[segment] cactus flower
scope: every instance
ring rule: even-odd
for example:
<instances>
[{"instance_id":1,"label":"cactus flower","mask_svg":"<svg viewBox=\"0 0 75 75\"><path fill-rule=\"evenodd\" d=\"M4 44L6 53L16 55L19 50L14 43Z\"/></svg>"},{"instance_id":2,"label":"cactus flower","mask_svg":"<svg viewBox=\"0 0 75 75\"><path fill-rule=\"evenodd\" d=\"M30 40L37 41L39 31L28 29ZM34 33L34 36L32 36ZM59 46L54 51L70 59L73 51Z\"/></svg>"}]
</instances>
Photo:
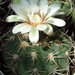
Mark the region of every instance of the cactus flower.
<instances>
[{"instance_id":1,"label":"cactus flower","mask_svg":"<svg viewBox=\"0 0 75 75\"><path fill-rule=\"evenodd\" d=\"M34 43L38 42L39 38L39 31L42 31L48 35L51 35L53 32L52 24L53 25L60 27L65 26L65 24L66 24L64 20L58 18L54 18L55 15L64 14L64 12L59 12L57 11L61 8L61 4L57 3L55 3L48 5L48 4L47 0L21 0L20 3L15 3L11 4L11 8L15 11L16 15L11 15L6 18L6 21L9 22L14 22L18 21L21 22L21 23L15 26L14 27L12 31L13 34L15 34L19 32L21 32L21 34L29 33L29 40L33 43Z\"/></svg>"},{"instance_id":2,"label":"cactus flower","mask_svg":"<svg viewBox=\"0 0 75 75\"><path fill-rule=\"evenodd\" d=\"M73 74L74 75L75 75L75 73Z\"/></svg>"}]
</instances>

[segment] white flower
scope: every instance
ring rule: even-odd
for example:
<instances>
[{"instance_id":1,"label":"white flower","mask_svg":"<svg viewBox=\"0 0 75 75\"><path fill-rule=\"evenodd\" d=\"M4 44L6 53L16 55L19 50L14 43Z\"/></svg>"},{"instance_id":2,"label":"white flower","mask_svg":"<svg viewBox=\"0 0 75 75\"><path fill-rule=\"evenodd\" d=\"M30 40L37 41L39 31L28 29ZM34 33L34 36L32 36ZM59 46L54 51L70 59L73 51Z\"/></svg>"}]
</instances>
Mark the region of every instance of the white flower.
<instances>
[{"instance_id":1,"label":"white flower","mask_svg":"<svg viewBox=\"0 0 75 75\"><path fill-rule=\"evenodd\" d=\"M75 73L73 74L74 75L75 75Z\"/></svg>"},{"instance_id":2,"label":"white flower","mask_svg":"<svg viewBox=\"0 0 75 75\"><path fill-rule=\"evenodd\" d=\"M53 29L51 25L53 24L54 25L60 27L65 26L65 24L66 24L64 20L56 18L53 17L53 16L61 14L64 14L64 12L58 12L58 11L61 7L62 6L58 3L54 3L50 5L47 4L47 0L21 0L21 3L13 4L12 3L11 7L15 12L17 15L11 15L7 17L6 21L9 22L13 22L18 21L22 22L22 23L15 26L12 31L14 35L15 34L19 32L23 33L22 34L30 32L29 33L29 40L33 43L34 43L38 42L39 38L39 31L42 31L48 35L51 35L53 33Z\"/></svg>"}]
</instances>

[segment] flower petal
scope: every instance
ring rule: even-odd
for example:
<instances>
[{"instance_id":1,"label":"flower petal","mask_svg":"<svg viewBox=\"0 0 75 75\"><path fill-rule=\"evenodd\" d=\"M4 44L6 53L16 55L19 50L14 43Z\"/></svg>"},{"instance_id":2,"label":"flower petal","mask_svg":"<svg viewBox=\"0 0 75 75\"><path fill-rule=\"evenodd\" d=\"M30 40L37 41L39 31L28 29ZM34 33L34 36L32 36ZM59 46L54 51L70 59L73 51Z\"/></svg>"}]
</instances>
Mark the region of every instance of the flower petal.
<instances>
[{"instance_id":1,"label":"flower petal","mask_svg":"<svg viewBox=\"0 0 75 75\"><path fill-rule=\"evenodd\" d=\"M38 0L29 0L30 4L33 5L31 4L36 4L37 6Z\"/></svg>"},{"instance_id":2,"label":"flower petal","mask_svg":"<svg viewBox=\"0 0 75 75\"><path fill-rule=\"evenodd\" d=\"M53 31L53 29L51 25L47 24L47 28L43 31L48 35L52 35Z\"/></svg>"},{"instance_id":3,"label":"flower petal","mask_svg":"<svg viewBox=\"0 0 75 75\"><path fill-rule=\"evenodd\" d=\"M29 32L31 29L33 27L26 23L22 23L17 25L13 28L12 33L15 34L17 33L20 32L23 33L21 34Z\"/></svg>"},{"instance_id":4,"label":"flower petal","mask_svg":"<svg viewBox=\"0 0 75 75\"><path fill-rule=\"evenodd\" d=\"M61 6L62 5L58 3L54 3L52 4L48 7L50 10L50 12L48 11L49 12L47 16L44 18L47 18L54 15L60 8Z\"/></svg>"},{"instance_id":5,"label":"flower petal","mask_svg":"<svg viewBox=\"0 0 75 75\"><path fill-rule=\"evenodd\" d=\"M11 7L15 12L15 13L24 18L27 18L27 13L24 9L26 8L24 8L19 4L12 4Z\"/></svg>"},{"instance_id":6,"label":"flower petal","mask_svg":"<svg viewBox=\"0 0 75 75\"><path fill-rule=\"evenodd\" d=\"M30 5L28 1L29 0L21 0L21 5L27 6L26 7Z\"/></svg>"},{"instance_id":7,"label":"flower petal","mask_svg":"<svg viewBox=\"0 0 75 75\"><path fill-rule=\"evenodd\" d=\"M61 15L65 14L65 12L63 11L58 11L52 16Z\"/></svg>"},{"instance_id":8,"label":"flower petal","mask_svg":"<svg viewBox=\"0 0 75 75\"><path fill-rule=\"evenodd\" d=\"M23 34L31 31L32 27L31 25L25 24L25 25L21 30L22 35Z\"/></svg>"},{"instance_id":9,"label":"flower petal","mask_svg":"<svg viewBox=\"0 0 75 75\"><path fill-rule=\"evenodd\" d=\"M21 11L25 10L27 13L31 13L32 11L36 13L40 10L39 9L37 5L38 1L39 0L32 0L34 1L30 0L28 1L26 0L21 0L21 6L23 10ZM29 5L29 3L30 3L30 4Z\"/></svg>"},{"instance_id":10,"label":"flower petal","mask_svg":"<svg viewBox=\"0 0 75 75\"><path fill-rule=\"evenodd\" d=\"M21 0L21 8L28 13L30 13L30 5L28 1L29 0Z\"/></svg>"},{"instance_id":11,"label":"flower petal","mask_svg":"<svg viewBox=\"0 0 75 75\"><path fill-rule=\"evenodd\" d=\"M11 15L7 17L6 20L8 22L13 22L18 21L23 22L27 20L22 17L17 15Z\"/></svg>"},{"instance_id":12,"label":"flower petal","mask_svg":"<svg viewBox=\"0 0 75 75\"><path fill-rule=\"evenodd\" d=\"M54 26L62 27L66 25L66 22L64 20L56 18L52 18L52 19L54 22L50 24L56 25Z\"/></svg>"},{"instance_id":13,"label":"flower petal","mask_svg":"<svg viewBox=\"0 0 75 75\"><path fill-rule=\"evenodd\" d=\"M40 25L39 26L38 24L37 29L43 31L48 27L46 25L42 24Z\"/></svg>"},{"instance_id":14,"label":"flower petal","mask_svg":"<svg viewBox=\"0 0 75 75\"><path fill-rule=\"evenodd\" d=\"M42 22L43 23L53 23L53 21L51 17L47 19Z\"/></svg>"},{"instance_id":15,"label":"flower petal","mask_svg":"<svg viewBox=\"0 0 75 75\"><path fill-rule=\"evenodd\" d=\"M39 32L37 28L35 27L33 27L29 34L29 40L33 43L37 43L39 39Z\"/></svg>"},{"instance_id":16,"label":"flower petal","mask_svg":"<svg viewBox=\"0 0 75 75\"><path fill-rule=\"evenodd\" d=\"M37 5L33 4L34 5L30 5L30 8L31 12L38 13L39 13L39 7Z\"/></svg>"},{"instance_id":17,"label":"flower petal","mask_svg":"<svg viewBox=\"0 0 75 75\"><path fill-rule=\"evenodd\" d=\"M48 5L47 2L47 0L40 0L38 4L38 6L42 7L46 5Z\"/></svg>"},{"instance_id":18,"label":"flower petal","mask_svg":"<svg viewBox=\"0 0 75 75\"><path fill-rule=\"evenodd\" d=\"M48 7L47 0L40 0L39 4L39 8L41 12L40 13L41 16L45 16L47 12Z\"/></svg>"}]
</instances>

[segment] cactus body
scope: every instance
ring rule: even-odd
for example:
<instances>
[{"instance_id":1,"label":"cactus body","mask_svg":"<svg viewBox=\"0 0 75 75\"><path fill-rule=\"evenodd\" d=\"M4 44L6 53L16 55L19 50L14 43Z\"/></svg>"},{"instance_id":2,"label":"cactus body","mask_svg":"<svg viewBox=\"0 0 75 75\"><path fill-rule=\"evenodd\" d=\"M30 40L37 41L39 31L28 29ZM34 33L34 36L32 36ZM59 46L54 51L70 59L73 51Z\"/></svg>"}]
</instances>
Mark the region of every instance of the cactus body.
<instances>
[{"instance_id":1,"label":"cactus body","mask_svg":"<svg viewBox=\"0 0 75 75\"><path fill-rule=\"evenodd\" d=\"M54 35L50 36L45 36L45 38L43 34L42 36L44 37L40 37L43 39L39 39L41 40L36 44L34 44L30 43L27 37L28 36L24 34L24 35L19 34L21 33L14 35L11 32L7 33L3 38L5 39L4 48L7 50L4 52L3 53L4 60L7 65L12 68L14 68L14 72L13 72L14 74L23 75L69 75L69 64L68 53L70 49L71 45L71 42L67 35L66 35L61 32L56 32Z\"/></svg>"}]
</instances>

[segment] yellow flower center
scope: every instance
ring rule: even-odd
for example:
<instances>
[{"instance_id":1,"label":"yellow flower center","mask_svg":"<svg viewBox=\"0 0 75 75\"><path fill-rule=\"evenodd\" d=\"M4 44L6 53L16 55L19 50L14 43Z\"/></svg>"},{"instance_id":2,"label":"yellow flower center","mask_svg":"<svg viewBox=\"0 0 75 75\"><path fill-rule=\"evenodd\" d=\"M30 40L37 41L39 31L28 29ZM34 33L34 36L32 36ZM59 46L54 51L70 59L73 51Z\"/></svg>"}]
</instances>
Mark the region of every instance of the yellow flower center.
<instances>
[{"instance_id":1,"label":"yellow flower center","mask_svg":"<svg viewBox=\"0 0 75 75\"><path fill-rule=\"evenodd\" d=\"M38 17L38 15L33 15L33 17Z\"/></svg>"},{"instance_id":2,"label":"yellow flower center","mask_svg":"<svg viewBox=\"0 0 75 75\"><path fill-rule=\"evenodd\" d=\"M35 14L34 16L33 14L32 21L32 26L36 26L42 22L40 21L42 21L40 16Z\"/></svg>"}]
</instances>

